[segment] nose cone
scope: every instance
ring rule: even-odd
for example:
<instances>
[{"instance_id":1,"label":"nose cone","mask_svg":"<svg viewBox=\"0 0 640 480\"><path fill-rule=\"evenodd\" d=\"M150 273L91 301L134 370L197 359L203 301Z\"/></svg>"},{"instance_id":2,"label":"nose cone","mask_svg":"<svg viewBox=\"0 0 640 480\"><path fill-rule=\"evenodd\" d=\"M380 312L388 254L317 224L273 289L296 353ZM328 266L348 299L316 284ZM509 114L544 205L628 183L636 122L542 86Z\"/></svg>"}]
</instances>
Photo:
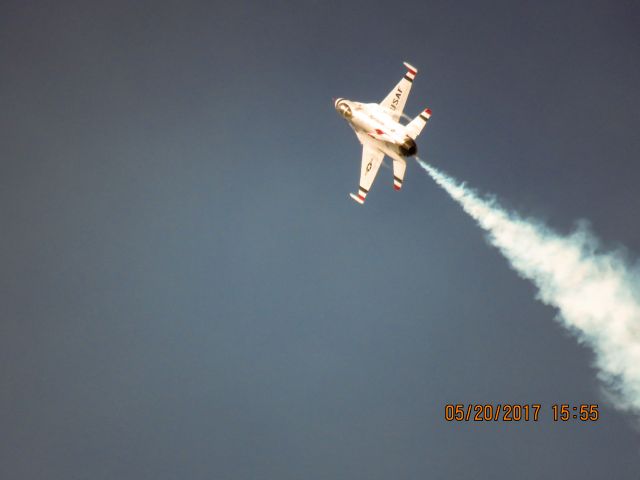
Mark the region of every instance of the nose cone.
<instances>
[{"instance_id":1,"label":"nose cone","mask_svg":"<svg viewBox=\"0 0 640 480\"><path fill-rule=\"evenodd\" d=\"M333 98L334 102L334 108L338 109L338 103L343 99L341 98Z\"/></svg>"}]
</instances>

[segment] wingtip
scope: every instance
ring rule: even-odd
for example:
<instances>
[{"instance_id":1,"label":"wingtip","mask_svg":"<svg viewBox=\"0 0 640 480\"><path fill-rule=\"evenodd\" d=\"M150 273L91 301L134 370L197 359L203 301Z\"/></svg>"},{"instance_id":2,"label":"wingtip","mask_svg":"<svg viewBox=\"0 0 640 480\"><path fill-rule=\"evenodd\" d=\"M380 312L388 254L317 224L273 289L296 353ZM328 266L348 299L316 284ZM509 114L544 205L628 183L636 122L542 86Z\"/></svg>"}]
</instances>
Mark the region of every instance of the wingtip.
<instances>
[{"instance_id":1,"label":"wingtip","mask_svg":"<svg viewBox=\"0 0 640 480\"><path fill-rule=\"evenodd\" d=\"M357 194L350 193L350 197L358 203L362 205L364 204L364 197L359 196L361 195L355 195Z\"/></svg>"},{"instance_id":2,"label":"wingtip","mask_svg":"<svg viewBox=\"0 0 640 480\"><path fill-rule=\"evenodd\" d=\"M403 64L409 71L411 73L414 75L416 75L418 71L417 68L416 68L407 62L403 62Z\"/></svg>"}]
</instances>

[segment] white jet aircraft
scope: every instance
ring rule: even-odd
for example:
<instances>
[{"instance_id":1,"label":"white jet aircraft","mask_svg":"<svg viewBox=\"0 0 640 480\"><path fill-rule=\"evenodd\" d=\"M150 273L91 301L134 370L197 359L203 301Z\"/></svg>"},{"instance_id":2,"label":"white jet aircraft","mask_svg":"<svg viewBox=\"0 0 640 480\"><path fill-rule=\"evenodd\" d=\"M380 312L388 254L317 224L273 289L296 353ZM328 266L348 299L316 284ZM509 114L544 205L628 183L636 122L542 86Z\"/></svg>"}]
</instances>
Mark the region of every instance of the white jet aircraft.
<instances>
[{"instance_id":1,"label":"white jet aircraft","mask_svg":"<svg viewBox=\"0 0 640 480\"><path fill-rule=\"evenodd\" d=\"M425 126L431 115L431 110L427 108L408 124L404 125L399 122L411 88L413 80L417 73L417 69L406 62L404 64L408 71L396 86L380 104L374 103L365 104L340 98L335 100L335 108L348 122L355 132L363 148L359 189L358 194L349 194L356 202L363 204L385 155L391 157L393 161L394 187L396 191L401 189L406 168L406 158L413 156L418 152L415 140Z\"/></svg>"}]
</instances>

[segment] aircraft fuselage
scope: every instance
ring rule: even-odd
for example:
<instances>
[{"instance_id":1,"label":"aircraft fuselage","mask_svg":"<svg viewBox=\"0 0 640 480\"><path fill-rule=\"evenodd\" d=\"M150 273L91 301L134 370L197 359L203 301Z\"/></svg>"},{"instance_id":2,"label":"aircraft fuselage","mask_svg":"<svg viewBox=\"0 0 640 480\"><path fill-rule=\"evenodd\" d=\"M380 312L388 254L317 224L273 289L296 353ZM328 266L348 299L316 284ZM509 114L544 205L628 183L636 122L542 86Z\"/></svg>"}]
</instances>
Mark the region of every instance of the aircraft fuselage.
<instances>
[{"instance_id":1,"label":"aircraft fuselage","mask_svg":"<svg viewBox=\"0 0 640 480\"><path fill-rule=\"evenodd\" d=\"M345 119L354 130L360 139L366 138L367 142L390 157L400 160L416 155L417 151L416 143L407 133L404 125L393 120L385 110L377 104L365 104L340 98L335 101L335 108Z\"/></svg>"}]
</instances>

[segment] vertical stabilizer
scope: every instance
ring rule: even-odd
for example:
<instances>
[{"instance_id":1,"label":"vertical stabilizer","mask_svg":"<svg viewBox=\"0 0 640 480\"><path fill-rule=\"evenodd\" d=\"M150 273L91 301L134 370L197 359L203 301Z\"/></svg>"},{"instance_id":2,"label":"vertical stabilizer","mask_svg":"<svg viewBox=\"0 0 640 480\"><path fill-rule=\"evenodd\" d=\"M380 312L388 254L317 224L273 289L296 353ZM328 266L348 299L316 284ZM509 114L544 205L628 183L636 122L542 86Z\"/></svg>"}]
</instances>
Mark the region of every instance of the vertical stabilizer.
<instances>
[{"instance_id":1,"label":"vertical stabilizer","mask_svg":"<svg viewBox=\"0 0 640 480\"><path fill-rule=\"evenodd\" d=\"M426 125L431 116L432 111L428 108L422 112L408 124L406 126L406 132L409 137L415 140L420 133Z\"/></svg>"}]
</instances>

